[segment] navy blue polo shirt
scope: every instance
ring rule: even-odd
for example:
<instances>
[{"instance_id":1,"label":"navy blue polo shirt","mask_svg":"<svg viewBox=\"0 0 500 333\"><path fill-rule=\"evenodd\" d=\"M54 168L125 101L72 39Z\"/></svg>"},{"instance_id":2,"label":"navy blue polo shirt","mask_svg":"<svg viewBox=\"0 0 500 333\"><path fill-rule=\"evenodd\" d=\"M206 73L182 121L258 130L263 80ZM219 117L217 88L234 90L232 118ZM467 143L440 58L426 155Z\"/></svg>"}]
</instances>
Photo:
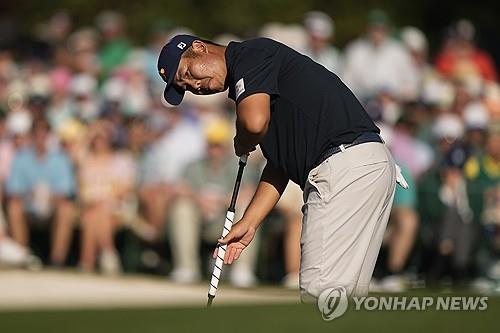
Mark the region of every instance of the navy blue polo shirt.
<instances>
[{"instance_id":1,"label":"navy blue polo shirt","mask_svg":"<svg viewBox=\"0 0 500 333\"><path fill-rule=\"evenodd\" d=\"M227 69L226 85L229 89L229 96L237 104L250 95L257 93L268 93L271 98L271 117L268 130L260 145L266 159L272 166L279 169L291 180L304 188L308 173L321 154L328 146L350 143L362 132L380 132L354 95L336 75L314 61L283 44L267 38L258 38L242 42L232 42L227 46L225 54Z\"/></svg>"}]
</instances>

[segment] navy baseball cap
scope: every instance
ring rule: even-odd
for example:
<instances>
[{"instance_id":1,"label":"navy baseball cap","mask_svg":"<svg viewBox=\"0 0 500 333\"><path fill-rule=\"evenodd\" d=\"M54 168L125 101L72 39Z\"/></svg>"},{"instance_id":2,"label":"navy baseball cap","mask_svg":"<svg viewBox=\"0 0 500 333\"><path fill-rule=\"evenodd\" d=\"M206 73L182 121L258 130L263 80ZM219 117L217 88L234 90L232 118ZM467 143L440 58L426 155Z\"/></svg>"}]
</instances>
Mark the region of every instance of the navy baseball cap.
<instances>
[{"instance_id":1,"label":"navy baseball cap","mask_svg":"<svg viewBox=\"0 0 500 333\"><path fill-rule=\"evenodd\" d=\"M158 60L158 70L161 77L167 84L164 92L164 96L167 102L173 105L179 105L183 99L185 91L175 86L173 83L182 54L191 46L193 41L201 39L190 35L176 35L162 48Z\"/></svg>"}]
</instances>

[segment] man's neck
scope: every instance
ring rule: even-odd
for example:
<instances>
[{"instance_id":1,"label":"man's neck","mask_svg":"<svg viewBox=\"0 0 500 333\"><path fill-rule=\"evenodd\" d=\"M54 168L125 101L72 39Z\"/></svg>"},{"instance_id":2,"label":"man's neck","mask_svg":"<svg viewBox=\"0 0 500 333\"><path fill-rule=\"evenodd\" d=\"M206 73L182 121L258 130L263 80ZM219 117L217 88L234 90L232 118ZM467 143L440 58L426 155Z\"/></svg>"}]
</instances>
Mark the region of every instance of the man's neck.
<instances>
[{"instance_id":1,"label":"man's neck","mask_svg":"<svg viewBox=\"0 0 500 333\"><path fill-rule=\"evenodd\" d=\"M224 46L208 44L207 46L208 48L208 52L217 56L220 60L224 62L224 64L226 63L225 54L226 50L226 46Z\"/></svg>"},{"instance_id":2,"label":"man's neck","mask_svg":"<svg viewBox=\"0 0 500 333\"><path fill-rule=\"evenodd\" d=\"M216 55L219 59L224 65L223 67L225 71L224 76L226 80L227 77L227 66L226 59L225 55L227 47L226 46L212 45L208 45L208 49L212 54Z\"/></svg>"},{"instance_id":3,"label":"man's neck","mask_svg":"<svg viewBox=\"0 0 500 333\"><path fill-rule=\"evenodd\" d=\"M209 49L210 50L208 51L217 56L223 65L223 66L220 67L224 70L224 89L227 89L228 84L227 79L228 81L228 65L226 59L226 54L227 48L226 46L212 45L208 45Z\"/></svg>"}]
</instances>

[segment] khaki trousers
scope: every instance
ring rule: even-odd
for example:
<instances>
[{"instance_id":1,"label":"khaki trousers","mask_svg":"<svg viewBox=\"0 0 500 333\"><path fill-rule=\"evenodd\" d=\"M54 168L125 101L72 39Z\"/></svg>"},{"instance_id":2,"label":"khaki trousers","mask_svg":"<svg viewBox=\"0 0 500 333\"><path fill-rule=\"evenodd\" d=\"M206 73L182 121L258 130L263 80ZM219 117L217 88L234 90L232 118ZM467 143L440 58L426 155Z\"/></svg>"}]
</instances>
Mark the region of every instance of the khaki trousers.
<instances>
[{"instance_id":1,"label":"khaki trousers","mask_svg":"<svg viewBox=\"0 0 500 333\"><path fill-rule=\"evenodd\" d=\"M303 193L304 203L302 207L303 217L303 226L301 238L301 259L300 282L301 298L303 302L315 301L321 292L327 288L344 286L349 296L367 295L369 285L392 206L396 182L396 172L395 163L388 149L381 143L370 142L351 147L331 156L321 164L310 171Z\"/></svg>"}]
</instances>

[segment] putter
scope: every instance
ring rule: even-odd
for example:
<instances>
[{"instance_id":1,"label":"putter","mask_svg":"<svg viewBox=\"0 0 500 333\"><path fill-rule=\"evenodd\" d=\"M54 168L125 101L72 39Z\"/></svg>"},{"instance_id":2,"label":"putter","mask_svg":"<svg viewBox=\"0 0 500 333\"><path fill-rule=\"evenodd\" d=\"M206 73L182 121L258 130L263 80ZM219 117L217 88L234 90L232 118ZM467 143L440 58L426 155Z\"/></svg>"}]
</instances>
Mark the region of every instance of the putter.
<instances>
[{"instance_id":1,"label":"putter","mask_svg":"<svg viewBox=\"0 0 500 333\"><path fill-rule=\"evenodd\" d=\"M246 166L248 155L240 156L239 167L233 191L232 196L231 202L226 214L226 217L222 234L223 239L230 231L232 227L233 222L235 213L235 206L238 194L244 168ZM207 307L210 307L215 297L223 267L224 263L224 259L227 247L227 243L226 245L217 244L218 251L217 252L217 256L214 267L210 282L209 290L208 295Z\"/></svg>"}]
</instances>

